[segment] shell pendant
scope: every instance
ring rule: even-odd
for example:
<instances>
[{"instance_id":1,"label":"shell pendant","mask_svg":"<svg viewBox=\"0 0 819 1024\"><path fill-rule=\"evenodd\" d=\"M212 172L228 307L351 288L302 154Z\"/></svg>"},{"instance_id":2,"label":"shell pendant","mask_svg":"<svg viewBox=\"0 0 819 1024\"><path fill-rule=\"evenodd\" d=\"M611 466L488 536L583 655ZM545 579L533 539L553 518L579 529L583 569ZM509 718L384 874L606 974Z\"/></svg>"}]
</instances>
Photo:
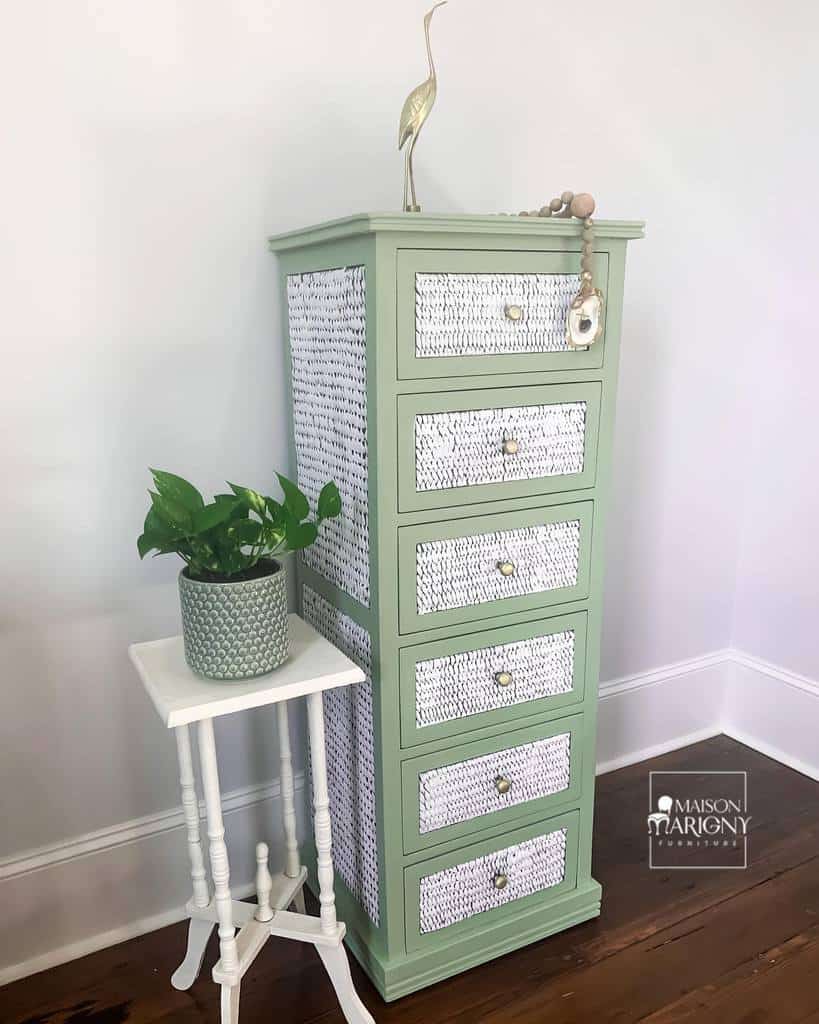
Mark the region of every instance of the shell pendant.
<instances>
[{"instance_id":1,"label":"shell pendant","mask_svg":"<svg viewBox=\"0 0 819 1024\"><path fill-rule=\"evenodd\" d=\"M585 293L581 292L573 299L568 311L566 324L567 332L566 336L569 347L574 348L586 348L598 340L602 333L603 327L603 295L599 289L594 289Z\"/></svg>"}]
</instances>

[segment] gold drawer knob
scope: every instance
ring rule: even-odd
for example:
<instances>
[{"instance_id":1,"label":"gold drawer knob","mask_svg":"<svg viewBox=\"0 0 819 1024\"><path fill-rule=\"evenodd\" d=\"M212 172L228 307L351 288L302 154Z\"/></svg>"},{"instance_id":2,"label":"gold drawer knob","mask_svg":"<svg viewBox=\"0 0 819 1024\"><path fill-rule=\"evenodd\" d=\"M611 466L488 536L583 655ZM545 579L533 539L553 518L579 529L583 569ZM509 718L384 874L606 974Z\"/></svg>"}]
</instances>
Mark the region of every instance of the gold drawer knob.
<instances>
[{"instance_id":1,"label":"gold drawer knob","mask_svg":"<svg viewBox=\"0 0 819 1024\"><path fill-rule=\"evenodd\" d=\"M508 793L512 784L510 779L499 775L495 780L495 788L500 795L504 795Z\"/></svg>"},{"instance_id":2,"label":"gold drawer knob","mask_svg":"<svg viewBox=\"0 0 819 1024\"><path fill-rule=\"evenodd\" d=\"M502 443L502 450L504 454L513 455L517 453L519 449L519 444L517 440L512 438L508 439L504 439Z\"/></svg>"},{"instance_id":3,"label":"gold drawer knob","mask_svg":"<svg viewBox=\"0 0 819 1024\"><path fill-rule=\"evenodd\" d=\"M499 561L497 564L497 568L503 577L509 577L515 574L516 568L513 562L506 561Z\"/></svg>"},{"instance_id":4,"label":"gold drawer knob","mask_svg":"<svg viewBox=\"0 0 819 1024\"><path fill-rule=\"evenodd\" d=\"M506 318L514 322L521 321L523 310L519 305L513 304L506 304L504 310Z\"/></svg>"},{"instance_id":5,"label":"gold drawer knob","mask_svg":"<svg viewBox=\"0 0 819 1024\"><path fill-rule=\"evenodd\" d=\"M508 885L508 878L506 874L501 872L495 874L493 881L494 888L498 890L503 890Z\"/></svg>"},{"instance_id":6,"label":"gold drawer knob","mask_svg":"<svg viewBox=\"0 0 819 1024\"><path fill-rule=\"evenodd\" d=\"M502 671L495 674L494 678L497 684L502 687L508 687L512 682L512 674L506 671Z\"/></svg>"}]
</instances>

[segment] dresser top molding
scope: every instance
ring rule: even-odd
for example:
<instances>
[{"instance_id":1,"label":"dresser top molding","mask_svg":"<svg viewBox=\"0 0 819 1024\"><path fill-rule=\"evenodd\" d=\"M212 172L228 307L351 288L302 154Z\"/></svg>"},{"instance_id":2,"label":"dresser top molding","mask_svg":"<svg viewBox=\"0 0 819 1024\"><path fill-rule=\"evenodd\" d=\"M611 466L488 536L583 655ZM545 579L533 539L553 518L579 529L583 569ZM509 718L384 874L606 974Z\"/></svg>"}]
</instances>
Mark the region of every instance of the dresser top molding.
<instances>
[{"instance_id":1,"label":"dresser top molding","mask_svg":"<svg viewBox=\"0 0 819 1024\"><path fill-rule=\"evenodd\" d=\"M310 245L382 232L443 233L518 236L527 236L534 239L565 238L581 238L583 224L580 220L557 217L522 217L517 215L423 214L398 212L359 214L275 235L268 240L272 251L281 252ZM594 219L595 238L636 239L644 237L644 221L612 221Z\"/></svg>"}]
</instances>

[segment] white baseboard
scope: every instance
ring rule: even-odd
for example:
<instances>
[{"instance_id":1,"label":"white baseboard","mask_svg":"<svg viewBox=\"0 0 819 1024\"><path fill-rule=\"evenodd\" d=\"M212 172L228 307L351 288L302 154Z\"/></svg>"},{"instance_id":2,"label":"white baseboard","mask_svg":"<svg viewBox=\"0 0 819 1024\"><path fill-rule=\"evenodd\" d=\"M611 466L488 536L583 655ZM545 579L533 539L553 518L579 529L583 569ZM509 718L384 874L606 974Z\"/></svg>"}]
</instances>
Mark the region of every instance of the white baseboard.
<instances>
[{"instance_id":1,"label":"white baseboard","mask_svg":"<svg viewBox=\"0 0 819 1024\"><path fill-rule=\"evenodd\" d=\"M191 893L183 812L181 808L127 822L0 861L0 904L3 908L4 926L0 934L0 986L180 920L186 916L184 905ZM222 796L231 871L231 887L238 899L253 892L256 841L263 839L269 843L273 865L282 859L280 785L278 781L236 790ZM295 773L299 827L303 827L304 775ZM207 840L202 829L203 847L207 854Z\"/></svg>"},{"instance_id":2,"label":"white baseboard","mask_svg":"<svg viewBox=\"0 0 819 1024\"><path fill-rule=\"evenodd\" d=\"M135 819L46 846L34 849L0 860L0 882L46 867L52 868L61 863L152 837L168 831L182 829L185 823L182 807ZM247 787L224 794L222 798L223 813L228 814L268 800L278 800L280 796L279 780ZM296 789L304 785L303 773L295 781ZM200 817L204 815L204 802L200 800Z\"/></svg>"},{"instance_id":3,"label":"white baseboard","mask_svg":"<svg viewBox=\"0 0 819 1024\"><path fill-rule=\"evenodd\" d=\"M0 969L0 987L20 979L52 968L178 922L187 916L185 908L177 905L151 916L142 917L107 931L93 934L33 957L21 963ZM232 894L235 899L244 899L253 893L254 887L251 882L232 888ZM185 951L180 946L180 963Z\"/></svg>"},{"instance_id":4,"label":"white baseboard","mask_svg":"<svg viewBox=\"0 0 819 1024\"><path fill-rule=\"evenodd\" d=\"M33 850L0 861L0 900L5 922L0 939L0 986L182 919L190 885L182 809L173 809ZM731 649L603 683L600 687L598 773L609 771L724 733L814 779L819 779L819 683ZM271 845L271 861L281 855L279 787L275 781L225 794L224 803L234 891L241 897L252 892L255 842L262 837ZM299 773L295 784L303 795L304 777ZM297 800L301 819L304 799Z\"/></svg>"},{"instance_id":5,"label":"white baseboard","mask_svg":"<svg viewBox=\"0 0 819 1024\"><path fill-rule=\"evenodd\" d=\"M757 736L753 736L731 726L727 726L720 731L725 735L790 768L819 782L819 765L799 759L763 740Z\"/></svg>"},{"instance_id":6,"label":"white baseboard","mask_svg":"<svg viewBox=\"0 0 819 1024\"><path fill-rule=\"evenodd\" d=\"M719 651L703 657L690 659L601 684L598 717L597 773L602 774L670 751L719 734L728 651Z\"/></svg>"},{"instance_id":7,"label":"white baseboard","mask_svg":"<svg viewBox=\"0 0 819 1024\"><path fill-rule=\"evenodd\" d=\"M718 727L705 727L689 734L676 735L660 743L654 744L602 762L598 761L596 768L596 775L602 775L635 764L642 762L714 737L721 734L723 730Z\"/></svg>"},{"instance_id":8,"label":"white baseboard","mask_svg":"<svg viewBox=\"0 0 819 1024\"><path fill-rule=\"evenodd\" d=\"M725 708L722 721L722 732L741 742L813 779L819 780L819 683L739 651L730 651L726 684Z\"/></svg>"}]
</instances>

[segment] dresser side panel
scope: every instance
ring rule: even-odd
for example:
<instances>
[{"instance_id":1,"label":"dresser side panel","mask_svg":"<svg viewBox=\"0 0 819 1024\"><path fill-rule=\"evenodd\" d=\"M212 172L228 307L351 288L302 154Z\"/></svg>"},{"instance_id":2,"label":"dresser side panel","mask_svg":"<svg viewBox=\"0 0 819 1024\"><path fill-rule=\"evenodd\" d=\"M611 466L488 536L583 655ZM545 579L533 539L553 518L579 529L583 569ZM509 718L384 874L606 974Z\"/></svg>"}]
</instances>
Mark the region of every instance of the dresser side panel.
<instances>
[{"instance_id":1,"label":"dresser side panel","mask_svg":"<svg viewBox=\"0 0 819 1024\"><path fill-rule=\"evenodd\" d=\"M323 695L330 804L333 834L332 856L335 869L376 926L380 924L379 887L373 708L372 655L370 635L365 629L305 584L302 588L302 613L305 620L356 663L368 677L361 684L329 690Z\"/></svg>"},{"instance_id":2,"label":"dresser side panel","mask_svg":"<svg viewBox=\"0 0 819 1024\"><path fill-rule=\"evenodd\" d=\"M323 522L316 542L302 552L305 564L366 607L370 606L370 544L369 540L366 327L366 270L361 265L287 275L293 423L298 480L312 507L316 507L322 486L334 479L341 495L342 516Z\"/></svg>"}]
</instances>

